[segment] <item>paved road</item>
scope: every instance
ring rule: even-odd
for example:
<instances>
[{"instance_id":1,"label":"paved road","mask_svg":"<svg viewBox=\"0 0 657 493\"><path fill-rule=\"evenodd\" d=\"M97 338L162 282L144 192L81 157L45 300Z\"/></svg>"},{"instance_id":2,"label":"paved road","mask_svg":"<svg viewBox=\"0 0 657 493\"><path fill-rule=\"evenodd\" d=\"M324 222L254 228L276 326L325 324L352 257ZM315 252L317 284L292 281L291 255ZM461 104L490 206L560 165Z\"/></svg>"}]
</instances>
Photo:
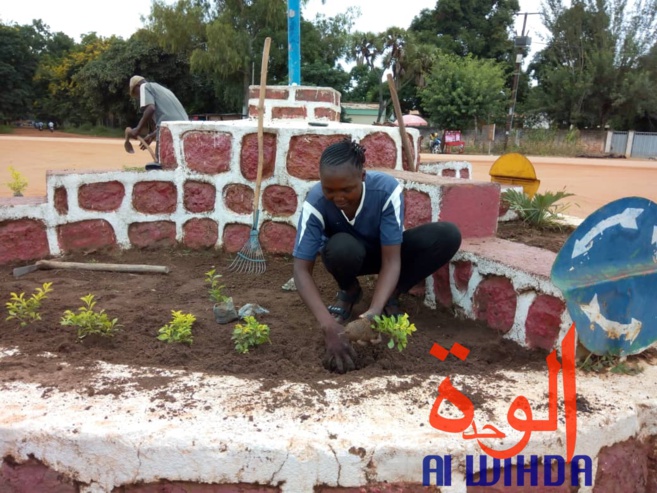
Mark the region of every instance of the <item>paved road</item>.
<instances>
[{"instance_id":1,"label":"paved road","mask_svg":"<svg viewBox=\"0 0 657 493\"><path fill-rule=\"evenodd\" d=\"M124 152L122 139L75 137L64 136L60 133L50 134L35 131L33 135L21 136L10 135L0 136L0 154L2 161L0 172L0 197L10 197L12 192L4 185L9 179L8 166L13 166L26 176L29 184L25 196L45 196L45 176L47 170L73 169L78 170L119 170L126 166L133 167L142 167L151 160L148 153L136 149L135 155ZM646 160L564 158L548 157L530 157L541 183L540 191L557 191L565 188L576 196L567 199L572 205L565 213L583 218L610 201L629 196L642 196L657 202L657 162ZM442 155L422 154L422 162L429 162L452 160L465 160L471 162L473 169L473 179L489 182L488 170L498 156L464 155Z\"/></svg>"}]
</instances>

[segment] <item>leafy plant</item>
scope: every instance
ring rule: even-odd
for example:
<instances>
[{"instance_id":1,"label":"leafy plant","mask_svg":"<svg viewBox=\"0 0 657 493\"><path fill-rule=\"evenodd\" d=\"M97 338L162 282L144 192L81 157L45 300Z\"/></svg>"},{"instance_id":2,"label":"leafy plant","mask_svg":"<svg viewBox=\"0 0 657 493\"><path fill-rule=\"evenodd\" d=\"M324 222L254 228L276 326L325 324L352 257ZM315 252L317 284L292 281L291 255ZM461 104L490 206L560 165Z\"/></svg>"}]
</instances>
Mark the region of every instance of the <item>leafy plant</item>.
<instances>
[{"instance_id":1,"label":"leafy plant","mask_svg":"<svg viewBox=\"0 0 657 493\"><path fill-rule=\"evenodd\" d=\"M14 291L10 295L10 301L6 303L9 315L5 320L15 319L19 321L21 326L23 327L36 320L42 320L38 311L41 307L41 303L51 291L52 283L44 283L41 288L37 288L33 294L26 300L24 291L17 295Z\"/></svg>"},{"instance_id":2,"label":"leafy plant","mask_svg":"<svg viewBox=\"0 0 657 493\"><path fill-rule=\"evenodd\" d=\"M186 314L181 311L176 311L172 310L172 320L166 325L160 328L159 331L158 340L165 341L168 343L176 342L181 343L192 344L193 340L192 331L192 327L197 318L192 314Z\"/></svg>"},{"instance_id":3,"label":"leafy plant","mask_svg":"<svg viewBox=\"0 0 657 493\"><path fill-rule=\"evenodd\" d=\"M415 325L409 322L408 314L404 313L397 316L388 316L384 315L376 316L372 320L376 323L371 326L375 330L390 337L388 346L391 350L395 345L400 352L407 347L407 339L416 329Z\"/></svg>"},{"instance_id":4,"label":"leafy plant","mask_svg":"<svg viewBox=\"0 0 657 493\"><path fill-rule=\"evenodd\" d=\"M28 187L28 183L24 176L20 172L14 168L10 166L9 169L11 176L11 181L6 184L12 191L16 195L20 195Z\"/></svg>"},{"instance_id":5,"label":"leafy plant","mask_svg":"<svg viewBox=\"0 0 657 493\"><path fill-rule=\"evenodd\" d=\"M527 224L533 227L540 228L555 228L560 229L562 225L559 221L559 215L565 211L571 204L557 204L557 202L567 197L575 195L564 190L556 192L547 191L543 194L537 193L531 198L523 192L513 189L508 189L502 195L502 200L506 201L511 209L517 212L521 219Z\"/></svg>"},{"instance_id":6,"label":"leafy plant","mask_svg":"<svg viewBox=\"0 0 657 493\"><path fill-rule=\"evenodd\" d=\"M118 318L110 319L104 310L94 311L94 307L96 304L93 293L80 298L84 302L85 306L78 308L77 313L75 313L70 310L66 310L61 320L61 325L77 327L77 331L78 339L81 340L89 335L96 334L106 337L113 337L119 329Z\"/></svg>"},{"instance_id":7,"label":"leafy plant","mask_svg":"<svg viewBox=\"0 0 657 493\"><path fill-rule=\"evenodd\" d=\"M618 374L635 375L640 373L644 370L639 366L631 363L617 355L596 355L590 352L585 359L578 366L579 369L588 372L603 373L608 370L612 373Z\"/></svg>"},{"instance_id":8,"label":"leafy plant","mask_svg":"<svg viewBox=\"0 0 657 493\"><path fill-rule=\"evenodd\" d=\"M250 348L270 341L269 335L270 331L268 325L259 323L254 316L248 316L244 318L245 324L236 324L232 335L232 339L235 343L235 347L238 352L243 354L248 352Z\"/></svg>"},{"instance_id":9,"label":"leafy plant","mask_svg":"<svg viewBox=\"0 0 657 493\"><path fill-rule=\"evenodd\" d=\"M211 269L211 270L205 273L205 282L210 285L209 291L210 299L217 303L221 303L230 301L230 297L223 294L222 291L225 286L219 284L219 280L222 276L219 274L217 274L215 269Z\"/></svg>"}]
</instances>

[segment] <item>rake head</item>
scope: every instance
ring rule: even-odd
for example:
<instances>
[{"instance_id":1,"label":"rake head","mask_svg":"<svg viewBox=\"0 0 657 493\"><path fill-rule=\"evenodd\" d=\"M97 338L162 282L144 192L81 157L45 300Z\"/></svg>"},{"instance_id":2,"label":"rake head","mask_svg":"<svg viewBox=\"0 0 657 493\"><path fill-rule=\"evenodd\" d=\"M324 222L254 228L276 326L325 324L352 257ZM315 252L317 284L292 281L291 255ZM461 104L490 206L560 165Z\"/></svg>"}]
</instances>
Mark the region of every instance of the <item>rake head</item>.
<instances>
[{"instance_id":1,"label":"rake head","mask_svg":"<svg viewBox=\"0 0 657 493\"><path fill-rule=\"evenodd\" d=\"M240 251L236 255L233 261L228 268L229 271L240 273L244 273L263 274L266 270L266 263L258 238L258 230L252 229L248 240Z\"/></svg>"}]
</instances>

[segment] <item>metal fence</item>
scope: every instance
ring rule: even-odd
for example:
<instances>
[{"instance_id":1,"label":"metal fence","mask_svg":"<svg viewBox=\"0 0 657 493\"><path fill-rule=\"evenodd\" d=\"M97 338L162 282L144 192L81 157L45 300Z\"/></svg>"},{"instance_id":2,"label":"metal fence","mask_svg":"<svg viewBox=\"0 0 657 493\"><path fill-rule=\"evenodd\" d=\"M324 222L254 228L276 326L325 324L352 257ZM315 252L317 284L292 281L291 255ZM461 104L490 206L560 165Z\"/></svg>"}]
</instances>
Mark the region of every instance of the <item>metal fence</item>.
<instances>
[{"instance_id":1,"label":"metal fence","mask_svg":"<svg viewBox=\"0 0 657 493\"><path fill-rule=\"evenodd\" d=\"M624 155L626 151L628 136L628 132L619 132L613 131L612 135L610 153Z\"/></svg>"},{"instance_id":2,"label":"metal fence","mask_svg":"<svg viewBox=\"0 0 657 493\"><path fill-rule=\"evenodd\" d=\"M631 152L631 157L657 157L657 133L639 132L635 132Z\"/></svg>"}]
</instances>

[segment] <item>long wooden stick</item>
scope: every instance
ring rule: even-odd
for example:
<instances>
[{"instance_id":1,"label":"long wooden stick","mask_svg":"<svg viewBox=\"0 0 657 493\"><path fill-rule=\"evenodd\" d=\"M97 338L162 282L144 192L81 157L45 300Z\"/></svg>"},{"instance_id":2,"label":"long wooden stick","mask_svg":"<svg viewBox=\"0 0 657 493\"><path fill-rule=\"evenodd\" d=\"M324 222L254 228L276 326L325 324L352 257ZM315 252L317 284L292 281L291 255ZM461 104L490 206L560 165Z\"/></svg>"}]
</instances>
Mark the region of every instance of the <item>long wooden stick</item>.
<instances>
[{"instance_id":1,"label":"long wooden stick","mask_svg":"<svg viewBox=\"0 0 657 493\"><path fill-rule=\"evenodd\" d=\"M261 75L259 92L258 115L258 128L257 132L258 148L258 164L253 207L254 211L253 228L257 228L258 214L260 193L262 177L264 165L264 103L266 92L267 73L268 67L268 61L271 42L271 38L267 37L265 40L261 65Z\"/></svg>"},{"instance_id":2,"label":"long wooden stick","mask_svg":"<svg viewBox=\"0 0 657 493\"><path fill-rule=\"evenodd\" d=\"M392 99L396 118L399 126L402 142L402 147L407 159L410 172L411 171L415 171L415 164L413 155L407 133L406 132L400 105L392 75L388 72L387 77L388 84Z\"/></svg>"}]
</instances>

